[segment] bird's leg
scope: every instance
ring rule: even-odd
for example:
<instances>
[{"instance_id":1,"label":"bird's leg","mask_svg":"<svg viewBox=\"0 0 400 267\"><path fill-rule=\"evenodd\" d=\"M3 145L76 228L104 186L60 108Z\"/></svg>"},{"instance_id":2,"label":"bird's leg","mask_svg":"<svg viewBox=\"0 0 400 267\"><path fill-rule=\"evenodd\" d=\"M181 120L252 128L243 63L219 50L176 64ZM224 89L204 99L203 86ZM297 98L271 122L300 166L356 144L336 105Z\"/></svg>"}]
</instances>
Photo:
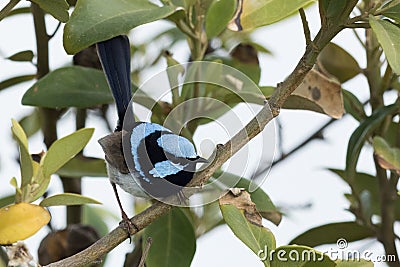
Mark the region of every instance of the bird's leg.
<instances>
[{"instance_id":1,"label":"bird's leg","mask_svg":"<svg viewBox=\"0 0 400 267\"><path fill-rule=\"evenodd\" d=\"M125 212L122 206L115 183L111 182L112 188L113 186L114 193L116 197L121 213L122 217L122 220L120 224L122 224L127 231L131 242L131 233L132 233L134 229L137 233L139 230L137 226L131 221Z\"/></svg>"},{"instance_id":2,"label":"bird's leg","mask_svg":"<svg viewBox=\"0 0 400 267\"><path fill-rule=\"evenodd\" d=\"M178 192L177 195L179 201L181 205L188 205L189 203L189 198L184 194L183 190L182 190Z\"/></svg>"}]
</instances>

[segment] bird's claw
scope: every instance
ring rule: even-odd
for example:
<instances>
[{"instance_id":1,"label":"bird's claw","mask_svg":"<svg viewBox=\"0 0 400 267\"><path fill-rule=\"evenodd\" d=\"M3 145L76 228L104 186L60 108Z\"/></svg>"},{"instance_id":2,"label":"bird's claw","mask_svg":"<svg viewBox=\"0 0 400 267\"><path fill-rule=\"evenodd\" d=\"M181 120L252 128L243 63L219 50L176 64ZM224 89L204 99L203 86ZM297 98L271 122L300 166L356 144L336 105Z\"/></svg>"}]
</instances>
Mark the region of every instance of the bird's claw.
<instances>
[{"instance_id":1,"label":"bird's claw","mask_svg":"<svg viewBox=\"0 0 400 267\"><path fill-rule=\"evenodd\" d=\"M119 225L125 230L127 231L129 239L130 239L130 244L132 241L131 236L139 231L138 227L131 221L125 213L123 213L122 216L122 220Z\"/></svg>"}]
</instances>

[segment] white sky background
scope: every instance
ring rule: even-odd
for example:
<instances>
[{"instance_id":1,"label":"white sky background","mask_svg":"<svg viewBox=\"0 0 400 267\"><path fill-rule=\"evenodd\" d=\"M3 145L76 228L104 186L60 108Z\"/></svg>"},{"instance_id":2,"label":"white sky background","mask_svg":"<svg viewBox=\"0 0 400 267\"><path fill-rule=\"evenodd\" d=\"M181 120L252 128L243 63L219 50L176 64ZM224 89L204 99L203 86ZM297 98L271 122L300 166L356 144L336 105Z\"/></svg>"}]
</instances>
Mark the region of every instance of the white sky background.
<instances>
[{"instance_id":1,"label":"white sky background","mask_svg":"<svg viewBox=\"0 0 400 267\"><path fill-rule=\"evenodd\" d=\"M349 188L336 176L325 170L327 168L344 168L347 143L350 136L357 124L353 118L348 116L336 123L325 132L326 141L314 141L298 153L272 169L266 181L262 186L277 206L300 206L307 203L313 204L311 209L289 211L278 228L265 220L264 224L272 230L279 246L286 244L294 237L312 227L332 222L353 220L353 216L344 210L348 205L343 193L349 192ZM261 85L274 85L284 79L292 70L304 51L305 43L299 16L294 16L284 21L258 30L254 34L255 38L272 51L274 55L262 55L260 59L262 70ZM22 96L32 83L25 83L0 92L0 148L0 196L12 193L12 188L9 184L10 177L19 177L19 167L16 162L17 155L16 144L11 137L11 118L19 119L28 114L33 108L20 105ZM262 266L256 256L236 238L227 226L221 226L198 240L196 254L191 266ZM22 50L36 50L32 18L26 15L19 15L0 21L0 33L2 37L0 44L0 81L19 75L35 73L35 69L31 64L13 62L2 59ZM282 111L280 118L283 128L283 147L287 152L329 120L327 116L305 111ZM85 178L84 181L83 194L94 198L104 203L105 207L119 216L119 211L111 187L106 179ZM71 56L67 56L62 47L62 30L50 41L50 65L52 70L71 63ZM350 52L357 60L362 67L366 66L364 52L350 30L346 30L333 40ZM103 157L103 153L96 140L108 133L97 118L89 117L87 127L95 127L96 131L85 153L90 156ZM368 96L365 79L360 76L342 86L360 97L362 103ZM132 42L148 39L148 32L156 32L162 24L158 22L139 27L129 36ZM124 255L130 248L127 240L112 252L107 266L122 266ZM319 27L319 17L317 6L315 5L306 10L312 34L314 37ZM363 149L358 170L374 173L371 157L371 149ZM75 130L70 111L59 123L60 127L59 136L63 136ZM56 207L51 211L63 211L53 214L53 225L58 229L65 227L64 207ZM38 234L26 241L32 253L36 251L39 243L47 231L42 229ZM36 134L29 142L31 152L38 152L45 147L40 134ZM186 61L188 49L180 46L171 51L179 62ZM374 249L378 255L383 253L380 244L370 247L358 242L349 248ZM50 188L51 194L59 193L62 188L58 179L53 179ZM261 135L250 145L250 152L257 153L262 139ZM208 128L200 128L195 139L210 138ZM56 25L55 19L48 17L48 32L52 32ZM127 207L130 197L121 191L121 195ZM118 221L110 221L109 227L115 227ZM164 69L165 63L161 67L148 75ZM117 119L114 111L110 116ZM323 249L337 248L333 245ZM127 209L131 215L132 210Z\"/></svg>"}]
</instances>

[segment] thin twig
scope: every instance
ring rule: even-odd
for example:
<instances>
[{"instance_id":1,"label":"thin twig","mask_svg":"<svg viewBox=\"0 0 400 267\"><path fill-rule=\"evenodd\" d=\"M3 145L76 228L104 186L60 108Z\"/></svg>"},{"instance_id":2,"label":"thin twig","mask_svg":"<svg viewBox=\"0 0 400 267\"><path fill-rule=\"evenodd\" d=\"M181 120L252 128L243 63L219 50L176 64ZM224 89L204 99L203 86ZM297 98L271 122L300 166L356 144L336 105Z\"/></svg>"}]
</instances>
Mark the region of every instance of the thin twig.
<instances>
[{"instance_id":1,"label":"thin twig","mask_svg":"<svg viewBox=\"0 0 400 267\"><path fill-rule=\"evenodd\" d=\"M21 0L10 0L8 4L1 10L0 11L0 21L6 17L7 17L10 12L20 1Z\"/></svg>"},{"instance_id":2,"label":"thin twig","mask_svg":"<svg viewBox=\"0 0 400 267\"><path fill-rule=\"evenodd\" d=\"M365 22L366 23L356 23L346 24L345 27L348 28L363 28L367 29L371 27L369 23Z\"/></svg>"},{"instance_id":3,"label":"thin twig","mask_svg":"<svg viewBox=\"0 0 400 267\"><path fill-rule=\"evenodd\" d=\"M352 30L356 38L362 47L365 48L365 44L363 40L361 38L357 32L358 31L354 28L352 28Z\"/></svg>"},{"instance_id":4,"label":"thin twig","mask_svg":"<svg viewBox=\"0 0 400 267\"><path fill-rule=\"evenodd\" d=\"M330 119L328 122L323 125L316 131L307 138L302 142L294 148L288 152L287 153L283 153L280 158L279 158L272 163L272 166L274 166L278 164L304 147L309 143L314 140L321 139L319 140L323 139L323 131L335 122L339 121L335 119Z\"/></svg>"},{"instance_id":5,"label":"thin twig","mask_svg":"<svg viewBox=\"0 0 400 267\"><path fill-rule=\"evenodd\" d=\"M138 267L143 267L145 266L145 262L150 248L152 243L152 238L150 237L148 237L146 241L145 247L143 251L141 259L139 264Z\"/></svg>"},{"instance_id":6,"label":"thin twig","mask_svg":"<svg viewBox=\"0 0 400 267\"><path fill-rule=\"evenodd\" d=\"M300 7L299 12L301 18L303 29L304 34L306 43L307 46L311 44L311 35L308 23L305 12L303 8L301 8Z\"/></svg>"}]
</instances>

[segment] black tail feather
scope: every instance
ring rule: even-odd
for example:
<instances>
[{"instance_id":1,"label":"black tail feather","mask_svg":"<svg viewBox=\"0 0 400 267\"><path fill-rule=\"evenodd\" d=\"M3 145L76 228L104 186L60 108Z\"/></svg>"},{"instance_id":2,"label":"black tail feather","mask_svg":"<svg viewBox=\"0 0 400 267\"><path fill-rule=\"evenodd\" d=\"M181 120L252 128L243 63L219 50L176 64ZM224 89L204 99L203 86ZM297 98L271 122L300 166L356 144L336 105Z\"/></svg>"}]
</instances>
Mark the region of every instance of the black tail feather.
<instances>
[{"instance_id":1,"label":"black tail feather","mask_svg":"<svg viewBox=\"0 0 400 267\"><path fill-rule=\"evenodd\" d=\"M132 90L130 72L130 49L129 40L126 35L121 35L111 39L97 43L97 49L99 57L109 85L115 100L119 119L117 124L116 131L121 131L125 114L129 106L130 101L132 97Z\"/></svg>"}]
</instances>

